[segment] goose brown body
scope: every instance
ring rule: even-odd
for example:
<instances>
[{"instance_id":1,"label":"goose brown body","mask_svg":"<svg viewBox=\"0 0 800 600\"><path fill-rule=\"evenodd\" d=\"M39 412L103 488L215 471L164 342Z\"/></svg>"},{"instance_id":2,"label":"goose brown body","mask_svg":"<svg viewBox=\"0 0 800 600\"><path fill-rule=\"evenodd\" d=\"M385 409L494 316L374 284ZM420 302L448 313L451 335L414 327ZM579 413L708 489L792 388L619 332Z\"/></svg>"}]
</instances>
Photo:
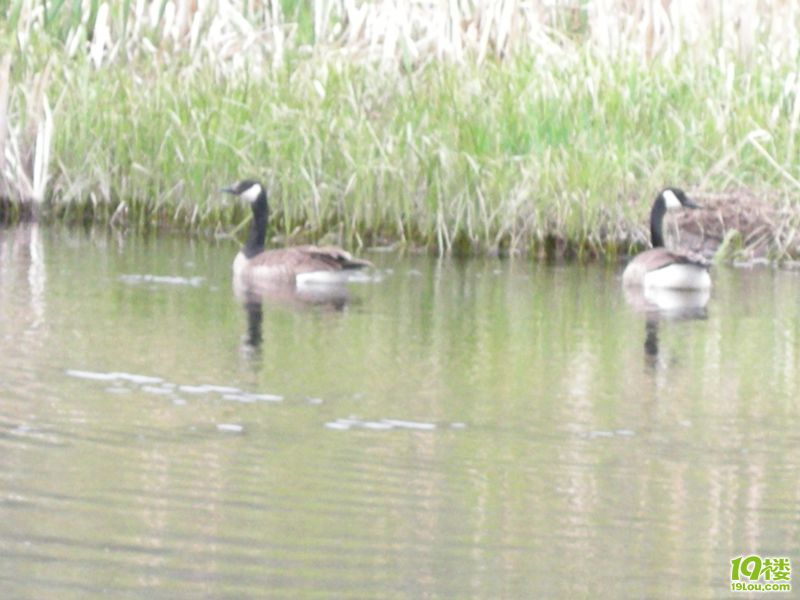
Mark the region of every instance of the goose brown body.
<instances>
[{"instance_id":1,"label":"goose brown body","mask_svg":"<svg viewBox=\"0 0 800 600\"><path fill-rule=\"evenodd\" d=\"M241 251L234 261L234 275L244 281L272 281L293 282L300 274L325 272L336 273L361 269L373 266L368 260L355 258L349 253L338 247L306 245L266 251L249 258Z\"/></svg>"},{"instance_id":2,"label":"goose brown body","mask_svg":"<svg viewBox=\"0 0 800 600\"><path fill-rule=\"evenodd\" d=\"M677 271L683 273L684 277L675 277L671 285L664 285L659 287L667 287L691 289L710 286L702 281L708 277L708 264L700 257L695 257L687 253L670 251L664 248L653 248L637 255L627 266L623 274L623 282L625 286L646 285L649 279L658 279L658 271L676 266L680 269L671 269L670 273Z\"/></svg>"}]
</instances>

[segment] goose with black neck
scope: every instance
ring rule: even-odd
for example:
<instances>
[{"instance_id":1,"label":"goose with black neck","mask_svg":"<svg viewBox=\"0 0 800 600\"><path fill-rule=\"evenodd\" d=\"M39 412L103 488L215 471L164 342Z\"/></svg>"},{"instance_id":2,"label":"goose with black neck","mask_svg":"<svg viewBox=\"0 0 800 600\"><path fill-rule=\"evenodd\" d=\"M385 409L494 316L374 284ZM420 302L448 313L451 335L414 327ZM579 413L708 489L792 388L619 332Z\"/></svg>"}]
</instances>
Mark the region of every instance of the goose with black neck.
<instances>
[{"instance_id":1,"label":"goose with black neck","mask_svg":"<svg viewBox=\"0 0 800 600\"><path fill-rule=\"evenodd\" d=\"M247 179L220 190L249 201L252 211L252 220L246 243L234 259L233 270L235 284L246 287L279 284L293 284L299 287L316 284L342 284L354 271L374 266L369 261L353 257L350 253L338 247L305 245L271 250L264 249L269 216L269 208L266 190L258 181Z\"/></svg>"},{"instance_id":2,"label":"goose with black neck","mask_svg":"<svg viewBox=\"0 0 800 600\"><path fill-rule=\"evenodd\" d=\"M664 247L663 224L664 217L668 211L684 208L696 209L700 207L686 195L680 188L668 187L660 192L653 203L650 215L651 241L653 248L636 255L628 264L623 273L623 286L633 287L692 290L708 290L711 286L711 279L708 271L709 263L701 257L681 250L668 250Z\"/></svg>"}]
</instances>

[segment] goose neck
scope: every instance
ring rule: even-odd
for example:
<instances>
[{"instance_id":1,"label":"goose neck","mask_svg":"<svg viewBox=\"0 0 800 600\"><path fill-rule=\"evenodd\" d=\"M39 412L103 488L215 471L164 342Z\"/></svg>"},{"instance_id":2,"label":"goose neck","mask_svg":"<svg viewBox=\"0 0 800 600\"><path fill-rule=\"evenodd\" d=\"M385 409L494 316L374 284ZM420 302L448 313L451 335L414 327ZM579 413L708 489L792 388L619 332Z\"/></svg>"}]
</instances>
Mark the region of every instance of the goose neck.
<instances>
[{"instance_id":1,"label":"goose neck","mask_svg":"<svg viewBox=\"0 0 800 600\"><path fill-rule=\"evenodd\" d=\"M666 211L666 207L663 196L659 195L652 208L650 218L650 223L651 243L654 248L664 247L663 226L663 222Z\"/></svg>"},{"instance_id":2,"label":"goose neck","mask_svg":"<svg viewBox=\"0 0 800 600\"><path fill-rule=\"evenodd\" d=\"M266 234L269 212L267 203L266 194L262 191L252 205L253 218L251 223L247 241L243 250L246 257L251 258L264 250Z\"/></svg>"}]
</instances>

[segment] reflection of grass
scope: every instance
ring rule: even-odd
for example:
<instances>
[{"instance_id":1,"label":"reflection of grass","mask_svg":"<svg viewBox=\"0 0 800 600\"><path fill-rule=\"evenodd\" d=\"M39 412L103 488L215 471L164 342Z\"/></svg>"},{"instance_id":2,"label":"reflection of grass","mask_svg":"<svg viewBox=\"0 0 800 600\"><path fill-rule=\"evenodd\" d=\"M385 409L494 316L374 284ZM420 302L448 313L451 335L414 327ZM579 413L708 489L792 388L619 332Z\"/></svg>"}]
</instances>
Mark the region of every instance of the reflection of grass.
<instances>
[{"instance_id":1,"label":"reflection of grass","mask_svg":"<svg viewBox=\"0 0 800 600\"><path fill-rule=\"evenodd\" d=\"M315 14L309 3L284 1L277 21L266 4L250 3L245 22L190 19L173 40L164 22L180 23L180 14L152 13L162 28L148 26L122 2L105 15L99 3L48 2L38 29L22 18L31 4L18 0L7 7L8 20L28 37L0 36L0 48L15 53L6 86L0 60L0 108L4 89L8 99L8 160L0 186L0 196L49 198L53 215L70 221L123 220L140 227L167 224L195 229L228 228L245 214L214 192L220 185L241 176L260 176L271 183L278 233L315 239L330 231L347 243L396 241L448 251L575 252L580 255L610 252L640 240L651 194L666 183L709 189L733 187L772 188L785 197L795 191L797 127L800 93L790 67L753 51L746 61L722 51L712 60L683 53L667 61L642 61L631 51L610 58L586 42L586 14L567 15L558 22L568 34L559 50L548 55L519 41L504 59L493 58L489 48L496 35L461 62L433 60L417 48L399 46L396 64L375 63L358 43L332 28L315 30ZM268 34L278 22L284 32L282 63L272 64L278 42ZM96 19L108 24L108 43L92 54L100 29L90 26ZM191 25L202 27L192 43ZM487 54L480 64L471 57Z\"/></svg>"}]
</instances>

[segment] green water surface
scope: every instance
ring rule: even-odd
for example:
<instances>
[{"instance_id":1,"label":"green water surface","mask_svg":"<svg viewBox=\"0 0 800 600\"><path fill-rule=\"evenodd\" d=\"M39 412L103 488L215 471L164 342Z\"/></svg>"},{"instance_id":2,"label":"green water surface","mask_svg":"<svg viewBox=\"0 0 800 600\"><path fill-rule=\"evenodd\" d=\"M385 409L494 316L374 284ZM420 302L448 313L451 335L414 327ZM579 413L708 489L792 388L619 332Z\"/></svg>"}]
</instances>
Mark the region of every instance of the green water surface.
<instances>
[{"instance_id":1,"label":"green water surface","mask_svg":"<svg viewBox=\"0 0 800 600\"><path fill-rule=\"evenodd\" d=\"M0 591L3 598L235 598L252 597L465 598L730 597L730 559L741 555L786 556L800 565L800 406L797 392L800 355L800 273L770 269L713 271L715 287L706 307L689 315L638 311L622 295L618 266L539 265L521 260L440 261L427 257L365 252L378 268L341 294L309 303L285 293L245 305L232 291L229 271L236 245L31 228L0 229Z\"/></svg>"}]
</instances>

